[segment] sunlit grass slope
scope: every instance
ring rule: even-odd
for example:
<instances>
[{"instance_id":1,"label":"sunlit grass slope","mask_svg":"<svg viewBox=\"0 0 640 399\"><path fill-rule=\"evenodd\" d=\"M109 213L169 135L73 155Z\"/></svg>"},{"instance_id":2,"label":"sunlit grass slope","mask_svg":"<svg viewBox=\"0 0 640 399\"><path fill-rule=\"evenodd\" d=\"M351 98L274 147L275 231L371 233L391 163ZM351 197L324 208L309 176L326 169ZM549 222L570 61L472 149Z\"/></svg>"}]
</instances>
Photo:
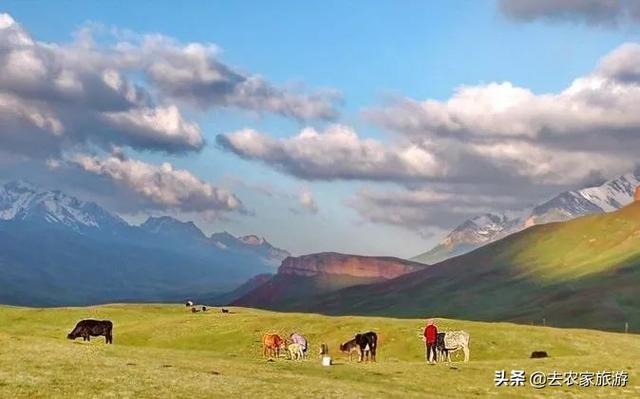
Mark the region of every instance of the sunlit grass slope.
<instances>
[{"instance_id":1,"label":"sunlit grass slope","mask_svg":"<svg viewBox=\"0 0 640 399\"><path fill-rule=\"evenodd\" d=\"M621 331L627 322L636 332L640 329L640 201L615 212L580 218L566 222L535 226L469 253L432 266L424 270L386 282L342 290L299 308L335 314L359 314L416 317L426 310L434 314L457 318L479 320L505 320L540 323L543 318L555 326L583 327Z\"/></svg>"},{"instance_id":2,"label":"sunlit grass slope","mask_svg":"<svg viewBox=\"0 0 640 399\"><path fill-rule=\"evenodd\" d=\"M231 315L212 312L192 314L181 305L140 305L132 304L79 308L39 309L0 307L0 397L128 397L132 398L269 397L359 397L366 398L389 397L549 397L552 393L573 397L640 397L637 360L640 356L640 336L583 330L569 330L498 323L471 322L439 319L440 329L466 329L471 335L471 362L428 366L423 361L423 343L416 338L424 320L369 317L330 317L311 314L279 313L233 307ZM631 384L625 388L547 388L539 391L531 388L494 387L493 376L497 369L523 369L529 371L565 371L628 370ZM295 330L304 333L311 341L311 355L309 361L297 362L281 359L270 363L261 357L260 338L265 332L287 333ZM379 360L377 364L349 364L337 351L337 345L358 331L376 330L380 336ZM114 323L114 345L106 345L103 338L95 338L89 343L68 341L65 337L77 320L90 317L111 319ZM320 343L327 343L339 364L323 369L315 354ZM542 360L528 359L532 350L546 350L552 357Z\"/></svg>"}]
</instances>

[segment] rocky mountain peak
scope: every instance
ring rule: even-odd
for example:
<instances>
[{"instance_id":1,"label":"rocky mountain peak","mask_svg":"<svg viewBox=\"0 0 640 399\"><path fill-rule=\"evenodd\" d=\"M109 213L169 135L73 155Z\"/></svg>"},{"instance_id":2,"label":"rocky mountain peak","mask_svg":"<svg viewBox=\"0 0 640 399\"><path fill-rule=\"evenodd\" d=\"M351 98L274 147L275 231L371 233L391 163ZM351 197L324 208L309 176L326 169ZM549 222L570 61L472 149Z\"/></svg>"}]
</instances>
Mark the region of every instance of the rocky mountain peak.
<instances>
[{"instance_id":1,"label":"rocky mountain peak","mask_svg":"<svg viewBox=\"0 0 640 399\"><path fill-rule=\"evenodd\" d=\"M346 275L356 277L389 279L397 277L401 275L423 269L425 265L419 263L391 257L379 257L352 255L329 252L325 253L319 253L295 257L287 257L282 263L278 270L278 274L285 274L303 276L334 275Z\"/></svg>"},{"instance_id":2,"label":"rocky mountain peak","mask_svg":"<svg viewBox=\"0 0 640 399\"><path fill-rule=\"evenodd\" d=\"M640 187L640 167L634 171L605 182L598 186L586 187L582 189L562 192L554 197L535 206L515 211L507 211L495 214L486 214L466 220L453 230L435 247L412 259L431 264L437 263L451 257L460 255L514 233L535 225L569 220L578 217L593 214L615 211L640 198L637 188Z\"/></svg>"},{"instance_id":3,"label":"rocky mountain peak","mask_svg":"<svg viewBox=\"0 0 640 399\"><path fill-rule=\"evenodd\" d=\"M202 239L206 238L203 232L191 221L184 222L169 216L162 216L158 217L150 217L140 226L145 230L159 234L165 234L180 235L185 237Z\"/></svg>"}]
</instances>

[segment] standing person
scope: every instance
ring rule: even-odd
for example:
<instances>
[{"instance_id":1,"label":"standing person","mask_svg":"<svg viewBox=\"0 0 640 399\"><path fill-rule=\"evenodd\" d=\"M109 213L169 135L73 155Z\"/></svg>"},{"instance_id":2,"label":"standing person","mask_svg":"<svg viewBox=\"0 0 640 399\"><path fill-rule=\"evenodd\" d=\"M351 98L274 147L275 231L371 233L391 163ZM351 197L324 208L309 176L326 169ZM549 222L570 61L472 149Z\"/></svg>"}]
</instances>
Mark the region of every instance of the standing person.
<instances>
[{"instance_id":1,"label":"standing person","mask_svg":"<svg viewBox=\"0 0 640 399\"><path fill-rule=\"evenodd\" d=\"M428 362L432 364L436 362L436 353L437 335L438 331L433 319L428 319L424 332L424 336L426 345L426 357Z\"/></svg>"}]
</instances>

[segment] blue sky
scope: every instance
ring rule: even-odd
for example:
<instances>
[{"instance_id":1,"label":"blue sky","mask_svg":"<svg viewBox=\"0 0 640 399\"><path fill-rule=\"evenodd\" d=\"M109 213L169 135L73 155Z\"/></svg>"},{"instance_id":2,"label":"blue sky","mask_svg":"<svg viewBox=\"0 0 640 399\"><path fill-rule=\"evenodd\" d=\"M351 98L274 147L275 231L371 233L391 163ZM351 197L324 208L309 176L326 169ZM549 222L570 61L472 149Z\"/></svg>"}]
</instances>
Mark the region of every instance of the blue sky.
<instances>
[{"instance_id":1,"label":"blue sky","mask_svg":"<svg viewBox=\"0 0 640 399\"><path fill-rule=\"evenodd\" d=\"M183 114L197 123L207 144L202 150L186 153L124 148L127 155L151 164L170 163L215 186L232 190L250 212L244 213L231 212L218 219L184 209L175 212L182 218L193 218L207 232L227 230L235 234L255 233L296 254L331 250L365 254L411 256L430 248L445 231L469 217L470 211L448 214L446 219L420 226L403 224L400 217L392 220L372 214L395 211L352 206L359 190L414 193L418 190L445 190L450 196L442 206L451 207L457 196L484 195L491 189L470 188L454 189L456 178L431 178L414 182L376 177L352 178L350 173L328 177L287 171L287 167L241 151L221 148L215 137L249 128L275 140L293 137L304 127L313 127L320 132L335 122L353 128L361 139L371 139L390 147L400 141L419 142L393 123L379 123L365 116L367 110L391 107L400 99L448 101L459 86L482 86L494 82L506 82L529 90L535 95L563 92L577 78L591 74L603 58L624 43L638 42L638 25L599 26L571 21L515 20L506 16L494 1L388 2L341 1L305 2L226 2L190 1L180 5L167 1L116 2L90 1L83 2L5 1L2 8L37 41L64 45L74 41L74 32L91 23L128 30L140 34L158 33L181 43L212 43L219 47L215 59L242 73L260 76L274 86L310 92L336 91L342 98L335 105L340 116L331 122L318 117L303 121L276 113L247 111L241 107L194 107L177 102ZM560 190L582 184L591 171L607 178L623 169L603 159L602 166L569 179L550 179L535 173L512 187L515 192L539 179L540 190L509 200L509 206L522 206ZM130 220L141 221L147 214L166 210L141 208L129 213ZM303 192L310 194L317 207L317 212L299 202ZM59 174L53 173L42 180L68 185ZM426 207L424 213L442 211ZM509 185L497 191L510 192ZM496 201L496 208L506 206Z\"/></svg>"}]
</instances>

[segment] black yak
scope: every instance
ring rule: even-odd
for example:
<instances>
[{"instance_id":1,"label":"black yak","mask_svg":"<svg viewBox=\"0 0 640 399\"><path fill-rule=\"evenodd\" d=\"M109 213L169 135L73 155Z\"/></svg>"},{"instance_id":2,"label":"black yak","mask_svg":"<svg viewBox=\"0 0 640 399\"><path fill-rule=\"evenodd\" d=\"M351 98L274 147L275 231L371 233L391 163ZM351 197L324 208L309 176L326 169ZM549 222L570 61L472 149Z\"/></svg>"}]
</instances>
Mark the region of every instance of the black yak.
<instances>
[{"instance_id":1,"label":"black yak","mask_svg":"<svg viewBox=\"0 0 640 399\"><path fill-rule=\"evenodd\" d=\"M113 339L112 335L113 323L109 320L98 320L88 319L86 320L82 320L76 324L75 328L67 335L68 339L74 340L79 337L82 337L84 341L90 341L90 336L105 336L105 342L108 344L113 344Z\"/></svg>"},{"instance_id":2,"label":"black yak","mask_svg":"<svg viewBox=\"0 0 640 399\"><path fill-rule=\"evenodd\" d=\"M355 337L355 341L358 346L360 350L360 354L359 361L370 360L374 362L376 361L377 339L377 334L371 331L363 334L357 334Z\"/></svg>"}]
</instances>

